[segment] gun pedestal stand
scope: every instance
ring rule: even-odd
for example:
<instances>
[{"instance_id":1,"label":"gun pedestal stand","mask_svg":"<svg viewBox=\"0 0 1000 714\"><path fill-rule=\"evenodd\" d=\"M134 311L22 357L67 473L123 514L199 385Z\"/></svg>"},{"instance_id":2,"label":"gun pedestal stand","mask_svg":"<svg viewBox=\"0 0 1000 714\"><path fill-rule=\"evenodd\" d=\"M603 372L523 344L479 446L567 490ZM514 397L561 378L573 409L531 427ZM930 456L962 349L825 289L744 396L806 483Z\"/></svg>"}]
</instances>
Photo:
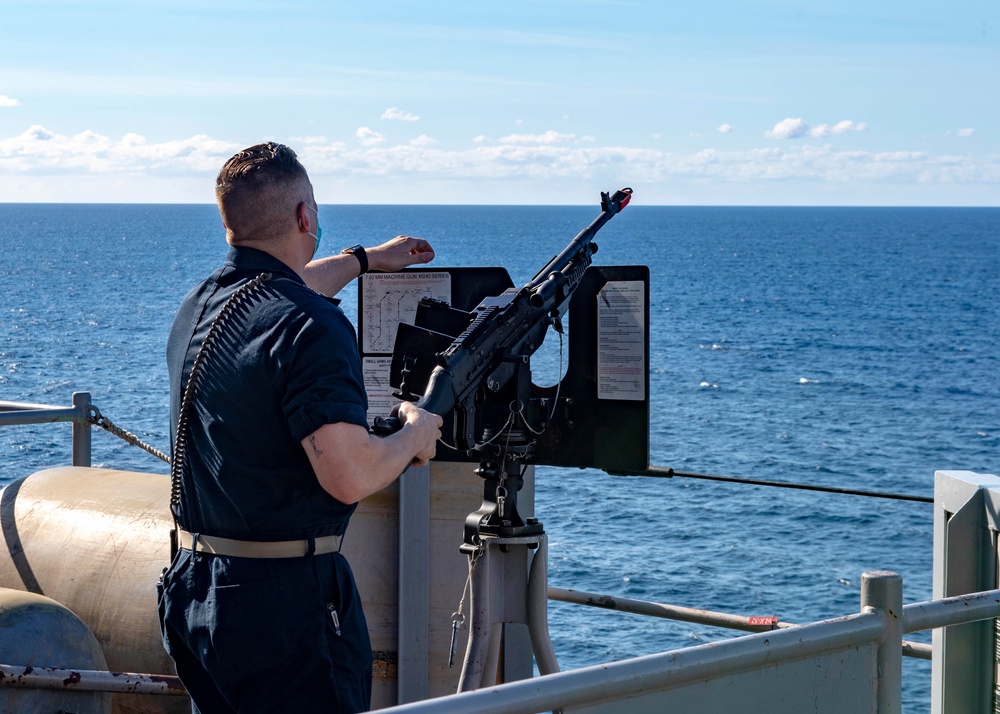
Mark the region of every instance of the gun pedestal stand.
<instances>
[{"instance_id":1,"label":"gun pedestal stand","mask_svg":"<svg viewBox=\"0 0 1000 714\"><path fill-rule=\"evenodd\" d=\"M459 691L468 691L495 684L499 663L501 626L508 623L521 623L527 625L535 659L542 674L558 672L558 666L549 636L547 621L547 535L543 534L514 538L484 537L480 546L462 546L469 556L475 559L472 572L470 609L471 613L469 641L459 684ZM529 550L535 550L528 572Z\"/></svg>"},{"instance_id":2,"label":"gun pedestal stand","mask_svg":"<svg viewBox=\"0 0 1000 714\"><path fill-rule=\"evenodd\" d=\"M464 542L460 549L470 557L470 634L458 691L468 691L496 684L503 624L520 623L527 626L534 656L540 672L546 674L557 672L558 666L549 636L547 620L547 537L536 517L522 521L516 507L517 493L523 482L520 459L531 450L529 445L519 449L506 445L500 462L483 460L476 473L485 479L483 506L467 518Z\"/></svg>"}]
</instances>

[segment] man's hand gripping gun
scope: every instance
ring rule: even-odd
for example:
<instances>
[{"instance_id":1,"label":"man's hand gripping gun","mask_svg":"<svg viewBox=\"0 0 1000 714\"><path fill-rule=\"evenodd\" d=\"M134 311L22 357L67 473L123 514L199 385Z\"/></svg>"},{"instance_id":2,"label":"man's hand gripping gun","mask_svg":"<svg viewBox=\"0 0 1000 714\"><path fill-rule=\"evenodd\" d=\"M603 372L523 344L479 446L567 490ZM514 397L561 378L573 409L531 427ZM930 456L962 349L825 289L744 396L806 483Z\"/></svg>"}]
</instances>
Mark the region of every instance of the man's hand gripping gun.
<instances>
[{"instance_id":1,"label":"man's hand gripping gun","mask_svg":"<svg viewBox=\"0 0 1000 714\"><path fill-rule=\"evenodd\" d=\"M597 248L592 239L602 227L628 204L633 190L625 187L612 195L601 193L601 214L581 232L526 285L483 300L472 313L452 309L439 301L422 299L418 307L416 327L401 324L393 360L393 386L398 388L396 396L416 403L418 407L442 416L453 415L452 448L465 453L477 447L485 421L476 411L493 402L509 398L513 401L525 398L524 393L531 385L510 384L512 379L523 380L529 371L517 367L527 365L531 355L540 347L550 324L561 332L561 319ZM433 345L435 335L440 345L445 340L452 340L445 348L430 355L399 354L407 349L403 336L407 329L425 334L417 342ZM397 417L377 418L372 430L382 436L402 428ZM461 333L454 338L419 327L423 323L457 325ZM523 413L524 405L502 404L503 409ZM421 319L422 311L434 313L433 319Z\"/></svg>"}]
</instances>

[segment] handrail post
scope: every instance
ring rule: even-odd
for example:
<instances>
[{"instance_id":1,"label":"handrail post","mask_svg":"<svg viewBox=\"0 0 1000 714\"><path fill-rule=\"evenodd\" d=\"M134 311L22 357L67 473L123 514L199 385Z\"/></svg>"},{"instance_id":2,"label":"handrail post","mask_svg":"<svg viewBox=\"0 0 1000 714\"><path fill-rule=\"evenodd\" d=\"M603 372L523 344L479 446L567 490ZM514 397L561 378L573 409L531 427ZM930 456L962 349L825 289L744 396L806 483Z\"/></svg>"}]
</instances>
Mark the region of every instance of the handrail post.
<instances>
[{"instance_id":1,"label":"handrail post","mask_svg":"<svg viewBox=\"0 0 1000 714\"><path fill-rule=\"evenodd\" d=\"M882 634L876 657L878 674L877 709L878 714L901 714L902 670L901 643L904 631L902 580L900 575L886 571L870 571L862 574L861 597L861 610L872 609L879 611L883 620Z\"/></svg>"},{"instance_id":2,"label":"handrail post","mask_svg":"<svg viewBox=\"0 0 1000 714\"><path fill-rule=\"evenodd\" d=\"M90 467L92 463L92 439L90 425L87 421L88 412L91 405L91 392L74 392L72 396L72 406L79 411L79 416L72 421L72 466L79 466Z\"/></svg>"}]
</instances>

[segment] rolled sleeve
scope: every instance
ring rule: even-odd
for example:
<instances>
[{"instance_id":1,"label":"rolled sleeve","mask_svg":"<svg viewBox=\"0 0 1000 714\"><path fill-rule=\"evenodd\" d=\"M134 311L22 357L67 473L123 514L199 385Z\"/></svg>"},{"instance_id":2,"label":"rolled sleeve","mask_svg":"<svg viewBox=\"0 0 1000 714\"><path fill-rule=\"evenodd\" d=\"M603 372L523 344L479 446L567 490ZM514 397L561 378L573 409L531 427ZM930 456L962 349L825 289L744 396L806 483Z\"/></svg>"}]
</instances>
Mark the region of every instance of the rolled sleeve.
<instances>
[{"instance_id":1,"label":"rolled sleeve","mask_svg":"<svg viewBox=\"0 0 1000 714\"><path fill-rule=\"evenodd\" d=\"M285 398L283 408L292 436L300 441L324 425L346 422L367 428L367 398L354 329L340 310L317 296L317 306L310 311L310 316L294 334L293 344L282 349L292 358L287 361Z\"/></svg>"},{"instance_id":2,"label":"rolled sleeve","mask_svg":"<svg viewBox=\"0 0 1000 714\"><path fill-rule=\"evenodd\" d=\"M307 404L296 410L288 416L289 428L294 438L300 441L308 436L324 425L338 423L351 423L367 428L366 410L358 405L345 402L326 401Z\"/></svg>"}]
</instances>

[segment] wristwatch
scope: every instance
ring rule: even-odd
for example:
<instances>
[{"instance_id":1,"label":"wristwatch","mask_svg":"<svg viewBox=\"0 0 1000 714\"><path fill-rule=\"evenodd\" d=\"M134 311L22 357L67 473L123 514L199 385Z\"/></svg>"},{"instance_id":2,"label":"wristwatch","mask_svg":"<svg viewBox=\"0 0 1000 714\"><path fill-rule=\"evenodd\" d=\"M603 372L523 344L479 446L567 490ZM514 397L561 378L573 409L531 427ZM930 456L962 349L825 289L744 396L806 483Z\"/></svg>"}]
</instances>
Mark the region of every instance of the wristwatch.
<instances>
[{"instance_id":1,"label":"wristwatch","mask_svg":"<svg viewBox=\"0 0 1000 714\"><path fill-rule=\"evenodd\" d=\"M360 265L360 271L358 277L364 275L369 269L369 264L367 255L364 248L361 244L358 244L342 250L342 254L349 254L354 256L358 261Z\"/></svg>"}]
</instances>

